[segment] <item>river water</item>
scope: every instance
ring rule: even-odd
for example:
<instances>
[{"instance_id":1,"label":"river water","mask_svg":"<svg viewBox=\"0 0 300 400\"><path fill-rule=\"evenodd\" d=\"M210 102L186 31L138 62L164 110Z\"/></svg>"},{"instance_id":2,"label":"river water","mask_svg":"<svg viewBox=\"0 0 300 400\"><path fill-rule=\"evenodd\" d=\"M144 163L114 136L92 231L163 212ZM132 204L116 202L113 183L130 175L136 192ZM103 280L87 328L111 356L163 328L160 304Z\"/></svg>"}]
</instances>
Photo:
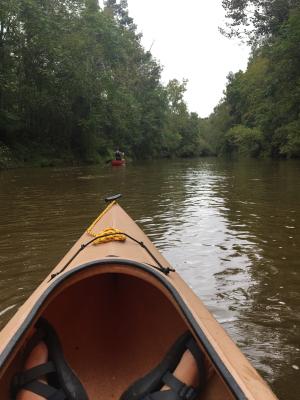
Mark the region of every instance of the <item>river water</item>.
<instances>
[{"instance_id":1,"label":"river water","mask_svg":"<svg viewBox=\"0 0 300 400\"><path fill-rule=\"evenodd\" d=\"M140 164L129 164L125 167L98 166L69 168L23 169L0 171L0 328L5 324L38 284L59 260L104 206L103 198L110 194L123 193L121 204L138 223L204 302L242 350L269 383L279 399L298 400L300 396L300 218L300 161L230 161L215 159L159 161Z\"/></svg>"}]
</instances>

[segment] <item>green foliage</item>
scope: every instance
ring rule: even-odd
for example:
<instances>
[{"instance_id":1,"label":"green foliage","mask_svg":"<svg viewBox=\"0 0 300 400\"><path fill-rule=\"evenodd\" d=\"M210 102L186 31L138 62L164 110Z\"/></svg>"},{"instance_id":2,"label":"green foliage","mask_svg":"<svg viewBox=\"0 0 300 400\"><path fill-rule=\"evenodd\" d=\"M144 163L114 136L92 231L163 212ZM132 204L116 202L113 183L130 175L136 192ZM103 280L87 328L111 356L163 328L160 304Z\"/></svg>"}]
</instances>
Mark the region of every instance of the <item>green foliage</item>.
<instances>
[{"instance_id":1,"label":"green foliage","mask_svg":"<svg viewBox=\"0 0 300 400\"><path fill-rule=\"evenodd\" d=\"M242 125L238 125L233 127L226 133L225 138L225 146L226 152L231 153L236 151L243 155L248 155L252 157L257 157L260 153L262 148L263 138L262 132L257 128L249 128Z\"/></svg>"},{"instance_id":2,"label":"green foliage","mask_svg":"<svg viewBox=\"0 0 300 400\"><path fill-rule=\"evenodd\" d=\"M173 79L165 87L161 82L161 66L142 46L133 19L129 16L127 0L106 0L102 10L96 0L2 0L0 10L0 143L9 153L9 158L2 154L1 166L11 163L10 159L47 165L51 160L73 162L99 162L110 157L116 147L120 147L130 158L185 157L233 153L256 157L269 155L279 157L299 157L300 75L300 6L298 0L234 1L224 0L223 5L227 12L230 29L239 29L249 22L249 6L254 11L250 39L256 45L246 71L228 75L228 81L223 99L208 119L202 119L196 114L188 111L184 98L187 82Z\"/></svg>"},{"instance_id":3,"label":"green foliage","mask_svg":"<svg viewBox=\"0 0 300 400\"><path fill-rule=\"evenodd\" d=\"M262 39L266 40L275 36L279 33L282 26L288 19L290 15L290 12L300 7L300 0L222 0L222 5L226 12L227 21L226 28L221 29L222 33L229 37L235 36L240 38L247 37L249 42L253 44L258 44Z\"/></svg>"},{"instance_id":4,"label":"green foliage","mask_svg":"<svg viewBox=\"0 0 300 400\"><path fill-rule=\"evenodd\" d=\"M65 160L69 162L96 162L110 157L116 147L120 147L131 158L145 158L178 155L197 155L208 151L205 141L199 132L199 118L190 114L183 99L186 83L173 80L165 87L160 83L161 67L151 54L143 49L133 19L129 16L127 0L108 0L104 2L104 8L100 9L97 0L2 0L0 10L0 140L20 162L29 162L46 165L53 160Z\"/></svg>"},{"instance_id":5,"label":"green foliage","mask_svg":"<svg viewBox=\"0 0 300 400\"><path fill-rule=\"evenodd\" d=\"M227 102L222 102L215 107L214 111L209 118L205 121L204 132L204 137L207 138L207 141L214 154L219 154L223 153L223 151L225 144L225 133L231 126L231 117L229 113L229 108Z\"/></svg>"},{"instance_id":6,"label":"green foliage","mask_svg":"<svg viewBox=\"0 0 300 400\"><path fill-rule=\"evenodd\" d=\"M164 142L166 154L181 157L192 157L208 155L212 155L212 150L204 136L204 131L202 121L196 113L188 113L186 105L184 101L184 94L186 90L187 81L180 82L175 79L169 82L166 88L166 93L169 107Z\"/></svg>"},{"instance_id":7,"label":"green foliage","mask_svg":"<svg viewBox=\"0 0 300 400\"><path fill-rule=\"evenodd\" d=\"M296 2L290 2L288 15L282 21L280 27L273 33L268 42L257 48L253 52L246 71L233 74L229 74L224 98L209 119L211 135L222 145L216 147L218 153L235 153L256 157L260 156L287 157L299 157L299 131L300 95L300 6L296 7ZM261 2L265 7L279 5L279 2ZM287 4L283 0L282 5Z\"/></svg>"},{"instance_id":8,"label":"green foliage","mask_svg":"<svg viewBox=\"0 0 300 400\"><path fill-rule=\"evenodd\" d=\"M12 161L12 157L9 147L4 144L0 142L0 169L2 166L2 168L10 165Z\"/></svg>"},{"instance_id":9,"label":"green foliage","mask_svg":"<svg viewBox=\"0 0 300 400\"><path fill-rule=\"evenodd\" d=\"M274 136L274 142L278 141L279 153L282 155L288 157L300 157L300 120L291 122L287 125L277 129Z\"/></svg>"}]
</instances>

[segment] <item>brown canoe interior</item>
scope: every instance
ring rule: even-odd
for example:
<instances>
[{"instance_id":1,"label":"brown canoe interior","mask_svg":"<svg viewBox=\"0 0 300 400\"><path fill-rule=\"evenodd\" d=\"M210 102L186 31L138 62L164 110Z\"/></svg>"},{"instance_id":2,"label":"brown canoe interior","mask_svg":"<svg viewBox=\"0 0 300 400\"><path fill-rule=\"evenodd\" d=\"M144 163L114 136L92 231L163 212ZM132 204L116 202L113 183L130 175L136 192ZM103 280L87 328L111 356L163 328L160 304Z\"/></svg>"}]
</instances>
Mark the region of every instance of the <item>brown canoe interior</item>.
<instances>
[{"instance_id":1,"label":"brown canoe interior","mask_svg":"<svg viewBox=\"0 0 300 400\"><path fill-rule=\"evenodd\" d=\"M9 399L9 384L14 373L21 370L23 362L22 349L26 348L27 340L32 333L34 322L41 314L53 325L62 343L65 357L69 364L76 373L86 389L91 400L103 400L108 399L117 400L128 385L147 372L158 363L179 335L189 329L188 325L175 302L161 283L140 271L129 272L120 268L113 273L103 267L81 272L68 279L50 294L47 300L22 339L21 347L9 364L0 384L0 399ZM235 398L229 391L217 373L213 373L200 397L201 400L227 400Z\"/></svg>"}]
</instances>

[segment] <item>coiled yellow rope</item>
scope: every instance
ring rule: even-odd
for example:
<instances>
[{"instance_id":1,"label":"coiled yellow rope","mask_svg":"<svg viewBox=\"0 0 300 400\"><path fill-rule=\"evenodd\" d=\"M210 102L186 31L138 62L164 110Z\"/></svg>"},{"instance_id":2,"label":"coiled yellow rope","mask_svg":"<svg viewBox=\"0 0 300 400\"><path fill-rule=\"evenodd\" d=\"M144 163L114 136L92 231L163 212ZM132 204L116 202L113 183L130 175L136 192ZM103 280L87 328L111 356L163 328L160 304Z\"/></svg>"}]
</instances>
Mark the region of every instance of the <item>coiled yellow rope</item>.
<instances>
[{"instance_id":1,"label":"coiled yellow rope","mask_svg":"<svg viewBox=\"0 0 300 400\"><path fill-rule=\"evenodd\" d=\"M93 242L94 245L106 243L112 241L125 241L127 237L123 234L121 230L115 228L109 227L97 233L93 232L93 229L100 219L109 211L112 206L116 204L116 201L112 201L105 209L95 220L89 227L87 230L87 233L92 236L98 239Z\"/></svg>"}]
</instances>

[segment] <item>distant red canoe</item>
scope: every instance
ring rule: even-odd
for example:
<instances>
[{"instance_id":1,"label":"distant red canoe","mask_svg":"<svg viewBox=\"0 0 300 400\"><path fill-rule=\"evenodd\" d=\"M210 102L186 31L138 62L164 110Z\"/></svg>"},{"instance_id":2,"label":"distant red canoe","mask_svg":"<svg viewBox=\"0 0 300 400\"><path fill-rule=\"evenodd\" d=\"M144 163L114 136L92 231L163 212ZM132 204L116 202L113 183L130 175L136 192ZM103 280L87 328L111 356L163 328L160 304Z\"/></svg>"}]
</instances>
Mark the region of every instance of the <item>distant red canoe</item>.
<instances>
[{"instance_id":1,"label":"distant red canoe","mask_svg":"<svg viewBox=\"0 0 300 400\"><path fill-rule=\"evenodd\" d=\"M124 159L122 160L112 160L111 163L112 166L121 166L125 164L125 160Z\"/></svg>"}]
</instances>

